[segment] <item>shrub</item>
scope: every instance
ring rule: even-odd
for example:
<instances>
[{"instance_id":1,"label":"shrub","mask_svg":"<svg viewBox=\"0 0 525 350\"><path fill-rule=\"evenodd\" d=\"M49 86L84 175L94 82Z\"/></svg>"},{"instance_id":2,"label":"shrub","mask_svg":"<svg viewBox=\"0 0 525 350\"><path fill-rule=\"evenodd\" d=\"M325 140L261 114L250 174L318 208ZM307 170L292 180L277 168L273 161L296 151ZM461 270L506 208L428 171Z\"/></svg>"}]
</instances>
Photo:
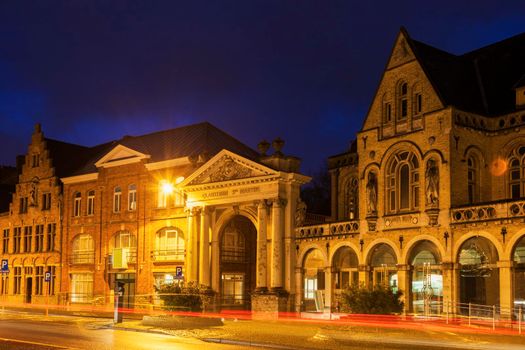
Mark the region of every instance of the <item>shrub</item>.
<instances>
[{"instance_id":1,"label":"shrub","mask_svg":"<svg viewBox=\"0 0 525 350\"><path fill-rule=\"evenodd\" d=\"M402 292L398 291L395 292L390 288L379 285L377 285L372 288L367 288L363 286L349 286L342 292L340 300L342 309L347 310L352 313L361 314L385 314L398 313L402 312L404 304L400 299Z\"/></svg>"},{"instance_id":2,"label":"shrub","mask_svg":"<svg viewBox=\"0 0 525 350\"><path fill-rule=\"evenodd\" d=\"M203 285L199 286L194 282L189 282L186 284L179 285L174 283L168 284L162 284L159 286L155 286L156 291L159 293L159 297L163 300L165 308L170 311L201 311L209 305L212 301L214 293L211 289Z\"/></svg>"}]
</instances>

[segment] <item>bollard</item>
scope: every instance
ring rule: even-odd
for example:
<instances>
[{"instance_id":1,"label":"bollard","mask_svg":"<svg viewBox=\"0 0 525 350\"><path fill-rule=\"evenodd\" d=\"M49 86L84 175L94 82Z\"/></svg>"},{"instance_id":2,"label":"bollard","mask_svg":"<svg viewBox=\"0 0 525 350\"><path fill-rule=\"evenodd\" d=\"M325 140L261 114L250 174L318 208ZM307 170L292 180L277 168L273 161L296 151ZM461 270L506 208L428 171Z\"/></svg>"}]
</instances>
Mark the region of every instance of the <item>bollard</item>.
<instances>
[{"instance_id":1,"label":"bollard","mask_svg":"<svg viewBox=\"0 0 525 350\"><path fill-rule=\"evenodd\" d=\"M471 326L471 304L469 301L468 306L468 325Z\"/></svg>"},{"instance_id":2,"label":"bollard","mask_svg":"<svg viewBox=\"0 0 525 350\"><path fill-rule=\"evenodd\" d=\"M521 319L522 315L521 304L520 307L518 310L518 331L520 335L521 333Z\"/></svg>"},{"instance_id":3,"label":"bollard","mask_svg":"<svg viewBox=\"0 0 525 350\"><path fill-rule=\"evenodd\" d=\"M495 325L496 311L496 307L497 306L493 305L493 311L492 326L493 332L495 329Z\"/></svg>"}]
</instances>

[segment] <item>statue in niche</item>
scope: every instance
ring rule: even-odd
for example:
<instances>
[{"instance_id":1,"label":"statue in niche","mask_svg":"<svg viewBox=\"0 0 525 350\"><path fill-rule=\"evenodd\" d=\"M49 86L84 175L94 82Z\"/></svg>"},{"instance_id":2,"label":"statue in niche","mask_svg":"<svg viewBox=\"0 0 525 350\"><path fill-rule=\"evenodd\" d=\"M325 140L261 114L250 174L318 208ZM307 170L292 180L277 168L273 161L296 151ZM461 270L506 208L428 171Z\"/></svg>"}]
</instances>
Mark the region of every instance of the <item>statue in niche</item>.
<instances>
[{"instance_id":1,"label":"statue in niche","mask_svg":"<svg viewBox=\"0 0 525 350\"><path fill-rule=\"evenodd\" d=\"M295 223L296 227L302 226L304 224L306 217L307 206L306 205L299 197L298 200L295 216Z\"/></svg>"},{"instance_id":2,"label":"statue in niche","mask_svg":"<svg viewBox=\"0 0 525 350\"><path fill-rule=\"evenodd\" d=\"M434 159L430 159L427 163L425 175L426 185L426 201L427 205L437 205L439 196L439 170L436 162Z\"/></svg>"},{"instance_id":3,"label":"statue in niche","mask_svg":"<svg viewBox=\"0 0 525 350\"><path fill-rule=\"evenodd\" d=\"M31 183L31 186L29 200L29 205L32 206L36 206L37 204L37 191L38 179L36 178L34 178Z\"/></svg>"},{"instance_id":4,"label":"statue in niche","mask_svg":"<svg viewBox=\"0 0 525 350\"><path fill-rule=\"evenodd\" d=\"M375 173L373 172L369 172L368 176L368 180L366 185L367 203L367 213L370 215L376 215L377 211L377 178Z\"/></svg>"}]
</instances>

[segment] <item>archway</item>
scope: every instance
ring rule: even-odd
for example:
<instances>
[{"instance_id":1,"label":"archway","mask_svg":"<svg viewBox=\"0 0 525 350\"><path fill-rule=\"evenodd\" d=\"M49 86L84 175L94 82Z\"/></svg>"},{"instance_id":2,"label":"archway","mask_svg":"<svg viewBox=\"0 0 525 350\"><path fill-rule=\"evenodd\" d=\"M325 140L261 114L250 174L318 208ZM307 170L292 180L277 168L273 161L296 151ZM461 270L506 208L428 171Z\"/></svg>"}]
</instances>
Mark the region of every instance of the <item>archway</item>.
<instances>
[{"instance_id":1,"label":"archway","mask_svg":"<svg viewBox=\"0 0 525 350\"><path fill-rule=\"evenodd\" d=\"M323 294L325 287L325 275L324 271L325 265L324 258L320 250L316 249L312 249L305 256L303 265L304 269L304 276L303 280L304 286L304 307L305 311L320 311L324 309Z\"/></svg>"},{"instance_id":2,"label":"archway","mask_svg":"<svg viewBox=\"0 0 525 350\"><path fill-rule=\"evenodd\" d=\"M466 313L468 306L464 306L469 303L481 305L499 305L499 271L496 264L498 260L498 254L494 245L488 239L478 236L467 239L461 246L458 253L458 261L460 265L460 303L462 303L460 310Z\"/></svg>"},{"instance_id":3,"label":"archway","mask_svg":"<svg viewBox=\"0 0 525 350\"><path fill-rule=\"evenodd\" d=\"M251 309L251 301L250 296L255 287L256 247L257 230L251 221L245 217L240 215L236 215L227 222L220 234L220 287L223 307L231 309Z\"/></svg>"},{"instance_id":4,"label":"archway","mask_svg":"<svg viewBox=\"0 0 525 350\"><path fill-rule=\"evenodd\" d=\"M368 260L371 268L370 275L370 282L374 285L380 285L391 288L395 293L398 287L397 264L397 259L394 251L391 246L385 243L380 243L372 249Z\"/></svg>"},{"instance_id":5,"label":"archway","mask_svg":"<svg viewBox=\"0 0 525 350\"><path fill-rule=\"evenodd\" d=\"M437 310L443 298L443 280L441 264L441 258L438 247L430 241L426 240L422 240L415 245L411 250L408 261L412 269L410 288L410 296L409 300L412 300L412 311L415 313L431 313Z\"/></svg>"},{"instance_id":6,"label":"archway","mask_svg":"<svg viewBox=\"0 0 525 350\"><path fill-rule=\"evenodd\" d=\"M343 289L349 286L358 284L358 258L356 254L353 249L347 246L343 246L338 249L335 253L332 262L332 266L334 289L337 290Z\"/></svg>"},{"instance_id":7,"label":"archway","mask_svg":"<svg viewBox=\"0 0 525 350\"><path fill-rule=\"evenodd\" d=\"M514 291L514 308L525 308L525 235L519 239L514 248L513 254L514 268L514 281L513 285Z\"/></svg>"}]
</instances>

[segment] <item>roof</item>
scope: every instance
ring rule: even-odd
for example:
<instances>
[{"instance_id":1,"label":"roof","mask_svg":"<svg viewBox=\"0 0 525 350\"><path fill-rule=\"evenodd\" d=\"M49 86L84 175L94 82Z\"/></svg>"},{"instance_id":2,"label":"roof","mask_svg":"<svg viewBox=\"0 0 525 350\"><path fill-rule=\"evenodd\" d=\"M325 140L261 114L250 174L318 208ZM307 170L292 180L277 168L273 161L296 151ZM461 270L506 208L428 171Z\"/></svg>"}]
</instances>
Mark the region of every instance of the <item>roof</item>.
<instances>
[{"instance_id":1,"label":"roof","mask_svg":"<svg viewBox=\"0 0 525 350\"><path fill-rule=\"evenodd\" d=\"M230 135L207 122L161 131L139 136L125 136L120 139L86 149L82 150L83 154L80 166L76 166L76 170L68 174L71 175L78 175L87 173L96 172L95 163L107 153L119 144L150 156L150 162L157 162L165 160L186 157L191 157L204 154L208 157L212 157L223 149L226 149L247 158L254 160L258 160L259 154L255 151Z\"/></svg>"},{"instance_id":2,"label":"roof","mask_svg":"<svg viewBox=\"0 0 525 350\"><path fill-rule=\"evenodd\" d=\"M464 110L491 116L506 114L515 111L515 89L525 74L525 32L504 40L461 55L454 55L410 38L404 29L403 30L417 58L444 104L451 105Z\"/></svg>"}]
</instances>

